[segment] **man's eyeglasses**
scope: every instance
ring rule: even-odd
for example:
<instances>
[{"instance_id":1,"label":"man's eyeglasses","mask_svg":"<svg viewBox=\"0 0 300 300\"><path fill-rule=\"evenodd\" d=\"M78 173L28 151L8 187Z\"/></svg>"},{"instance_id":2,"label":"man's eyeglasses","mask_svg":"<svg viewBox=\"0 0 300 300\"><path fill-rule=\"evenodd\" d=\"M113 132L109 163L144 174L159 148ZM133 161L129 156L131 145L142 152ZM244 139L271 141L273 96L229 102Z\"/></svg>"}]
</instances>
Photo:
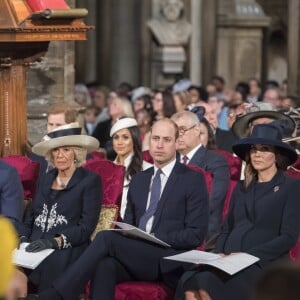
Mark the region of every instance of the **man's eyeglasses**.
<instances>
[{"instance_id":1,"label":"man's eyeglasses","mask_svg":"<svg viewBox=\"0 0 300 300\"><path fill-rule=\"evenodd\" d=\"M195 127L197 124L194 124L194 125L188 128L181 128L183 127L179 128L179 134L183 135L188 131Z\"/></svg>"}]
</instances>

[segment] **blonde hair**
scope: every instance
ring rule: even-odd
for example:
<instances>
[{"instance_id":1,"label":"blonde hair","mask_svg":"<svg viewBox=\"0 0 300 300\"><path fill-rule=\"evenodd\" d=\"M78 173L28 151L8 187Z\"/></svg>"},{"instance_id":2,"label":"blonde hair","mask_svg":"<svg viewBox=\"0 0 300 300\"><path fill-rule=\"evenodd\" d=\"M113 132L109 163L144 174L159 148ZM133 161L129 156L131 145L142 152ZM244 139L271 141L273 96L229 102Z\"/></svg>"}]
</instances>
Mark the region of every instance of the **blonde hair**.
<instances>
[{"instance_id":1,"label":"blonde hair","mask_svg":"<svg viewBox=\"0 0 300 300\"><path fill-rule=\"evenodd\" d=\"M134 114L132 106L132 104L128 99L121 97L116 98L117 101L119 101L123 109L124 115L124 116L129 117L130 117L134 118Z\"/></svg>"},{"instance_id":2,"label":"blonde hair","mask_svg":"<svg viewBox=\"0 0 300 300\"><path fill-rule=\"evenodd\" d=\"M75 165L77 168L82 166L86 161L87 151L87 149L81 147L75 146L63 146L58 148L66 147L71 148L74 152L74 161ZM46 153L45 158L51 166L55 167L52 152L53 149L51 149Z\"/></svg>"}]
</instances>

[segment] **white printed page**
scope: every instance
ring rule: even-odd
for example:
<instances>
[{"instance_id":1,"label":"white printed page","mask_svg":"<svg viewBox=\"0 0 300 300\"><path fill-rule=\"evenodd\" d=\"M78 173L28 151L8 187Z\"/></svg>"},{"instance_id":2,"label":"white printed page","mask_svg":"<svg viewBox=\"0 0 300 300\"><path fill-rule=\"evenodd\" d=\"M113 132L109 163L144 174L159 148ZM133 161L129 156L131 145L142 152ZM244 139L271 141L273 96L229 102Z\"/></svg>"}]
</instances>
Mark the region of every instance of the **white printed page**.
<instances>
[{"instance_id":1,"label":"white printed page","mask_svg":"<svg viewBox=\"0 0 300 300\"><path fill-rule=\"evenodd\" d=\"M259 258L246 253L236 253L229 255L222 256L222 255L206 252L204 251L192 250L180 254L167 257L164 259L168 259L196 264L205 264L210 265L222 270L228 274L232 275L249 266L253 264L259 260Z\"/></svg>"},{"instance_id":2,"label":"white printed page","mask_svg":"<svg viewBox=\"0 0 300 300\"><path fill-rule=\"evenodd\" d=\"M117 231L126 235L131 236L137 238L143 239L166 247L171 247L170 245L150 234L132 225L126 223L113 221L114 222L111 222L121 228L119 229L108 229L110 230Z\"/></svg>"},{"instance_id":3,"label":"white printed page","mask_svg":"<svg viewBox=\"0 0 300 300\"><path fill-rule=\"evenodd\" d=\"M23 267L30 269L34 269L49 255L55 250L53 249L48 249L33 253L34 252L26 252L25 247L30 244L28 243L22 243L19 249L15 249L13 255L13 261L15 265Z\"/></svg>"}]
</instances>

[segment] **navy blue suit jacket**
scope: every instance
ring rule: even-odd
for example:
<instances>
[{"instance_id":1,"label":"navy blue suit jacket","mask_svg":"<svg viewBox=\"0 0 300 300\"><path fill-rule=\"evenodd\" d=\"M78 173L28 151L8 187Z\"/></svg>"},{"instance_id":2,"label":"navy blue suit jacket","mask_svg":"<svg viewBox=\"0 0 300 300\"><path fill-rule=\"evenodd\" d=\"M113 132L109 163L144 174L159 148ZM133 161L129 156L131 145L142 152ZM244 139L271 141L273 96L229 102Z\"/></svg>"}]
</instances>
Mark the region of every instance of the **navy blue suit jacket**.
<instances>
[{"instance_id":1,"label":"navy blue suit jacket","mask_svg":"<svg viewBox=\"0 0 300 300\"><path fill-rule=\"evenodd\" d=\"M176 249L190 249L194 248L203 242L207 232L208 220L208 194L204 178L202 174L190 169L184 165L176 162L164 189L155 214L152 229L152 233L156 236L169 244ZM134 175L129 186L127 208L125 214L124 221L135 226L138 226L140 218L145 213L150 185L154 170L153 167Z\"/></svg>"},{"instance_id":2,"label":"navy blue suit jacket","mask_svg":"<svg viewBox=\"0 0 300 300\"><path fill-rule=\"evenodd\" d=\"M256 184L252 183L246 191L241 183L235 188L230 207L223 230L217 242L216 252L223 252L227 254L233 252L246 252L259 257L260 259L259 263L265 264L288 255L289 250L296 244L300 231L300 220L299 216L300 208L300 203L299 199L300 191L300 187L299 180L288 177L279 171L269 183L263 183L258 196Z\"/></svg>"},{"instance_id":3,"label":"navy blue suit jacket","mask_svg":"<svg viewBox=\"0 0 300 300\"><path fill-rule=\"evenodd\" d=\"M10 219L10 220L18 231L19 231L22 219L23 211L24 199L23 188L18 174L16 169L8 164L0 160L0 214Z\"/></svg>"},{"instance_id":4,"label":"navy blue suit jacket","mask_svg":"<svg viewBox=\"0 0 300 300\"><path fill-rule=\"evenodd\" d=\"M221 155L209 150L202 146L196 151L196 152L189 162L189 164L198 166L206 171L211 172L213 176L212 189L210 194L209 209L209 219L208 238L216 234L220 233L221 229L222 221L222 213L225 199L229 184L230 177L229 170L229 166L226 158Z\"/></svg>"},{"instance_id":5,"label":"navy blue suit jacket","mask_svg":"<svg viewBox=\"0 0 300 300\"><path fill-rule=\"evenodd\" d=\"M21 234L27 237L32 241L43 238L52 238L58 235L63 235L67 244L73 247L88 243L91 235L96 226L100 212L102 197L102 185L97 174L81 167L77 168L66 188L62 190L53 190L52 185L57 175L57 169L53 169L42 176L40 178L36 194L28 211L25 218L23 229Z\"/></svg>"}]
</instances>

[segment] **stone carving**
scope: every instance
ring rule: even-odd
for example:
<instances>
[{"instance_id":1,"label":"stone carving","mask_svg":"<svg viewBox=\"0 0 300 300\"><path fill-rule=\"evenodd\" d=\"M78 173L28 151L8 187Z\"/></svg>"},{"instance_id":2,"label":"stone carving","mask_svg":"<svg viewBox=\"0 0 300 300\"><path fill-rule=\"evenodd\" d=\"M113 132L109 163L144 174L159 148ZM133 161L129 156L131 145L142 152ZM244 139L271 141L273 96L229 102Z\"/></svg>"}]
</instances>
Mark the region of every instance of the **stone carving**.
<instances>
[{"instance_id":1,"label":"stone carving","mask_svg":"<svg viewBox=\"0 0 300 300\"><path fill-rule=\"evenodd\" d=\"M186 45L191 34L191 24L186 20L182 17L184 8L184 3L180 0L161 0L160 4L161 16L159 19L153 19L148 22L148 25L151 31L158 42L160 46L181 46Z\"/></svg>"}]
</instances>

